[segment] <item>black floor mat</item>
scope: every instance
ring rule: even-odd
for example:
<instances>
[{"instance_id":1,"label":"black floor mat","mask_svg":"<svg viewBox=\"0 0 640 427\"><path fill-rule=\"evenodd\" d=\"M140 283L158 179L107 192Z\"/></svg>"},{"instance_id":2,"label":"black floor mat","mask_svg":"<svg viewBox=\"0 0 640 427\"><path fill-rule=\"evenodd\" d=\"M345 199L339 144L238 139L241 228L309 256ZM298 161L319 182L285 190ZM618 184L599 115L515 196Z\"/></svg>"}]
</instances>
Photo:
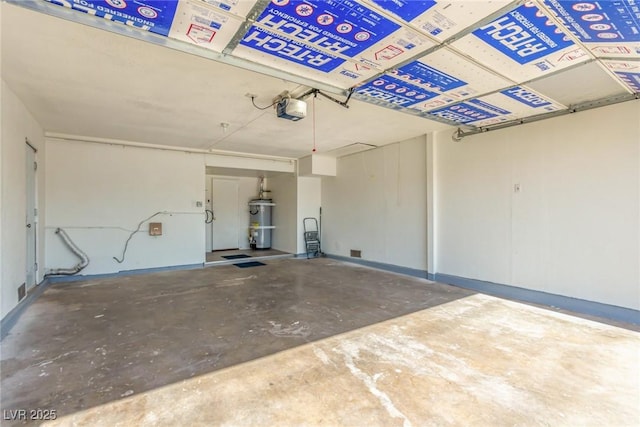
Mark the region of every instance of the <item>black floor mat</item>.
<instances>
[{"instance_id":1,"label":"black floor mat","mask_svg":"<svg viewBox=\"0 0 640 427\"><path fill-rule=\"evenodd\" d=\"M251 256L250 255L242 254L239 254L235 255L231 255L223 256L221 257L230 260L246 258L251 258Z\"/></svg>"},{"instance_id":2,"label":"black floor mat","mask_svg":"<svg viewBox=\"0 0 640 427\"><path fill-rule=\"evenodd\" d=\"M240 268L247 268L251 267L267 265L263 263L258 261L250 261L252 262L248 262L233 264L234 265Z\"/></svg>"}]
</instances>

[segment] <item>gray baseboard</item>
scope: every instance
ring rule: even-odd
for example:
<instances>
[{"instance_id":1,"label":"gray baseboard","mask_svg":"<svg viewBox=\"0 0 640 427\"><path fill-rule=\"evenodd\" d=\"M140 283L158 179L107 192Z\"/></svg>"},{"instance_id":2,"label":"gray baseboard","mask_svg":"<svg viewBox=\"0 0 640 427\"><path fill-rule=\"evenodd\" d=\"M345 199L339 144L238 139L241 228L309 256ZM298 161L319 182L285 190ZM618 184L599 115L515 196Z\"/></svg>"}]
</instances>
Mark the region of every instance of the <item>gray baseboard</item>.
<instances>
[{"instance_id":1,"label":"gray baseboard","mask_svg":"<svg viewBox=\"0 0 640 427\"><path fill-rule=\"evenodd\" d=\"M485 294L524 302L554 307L579 313L632 324L640 325L640 311L622 307L533 290L507 285L450 275L430 272L383 263L329 254L329 258L350 262L397 273L423 278L441 283L453 285Z\"/></svg>"},{"instance_id":2,"label":"gray baseboard","mask_svg":"<svg viewBox=\"0 0 640 427\"><path fill-rule=\"evenodd\" d=\"M397 273L403 274L415 277L426 279L428 278L428 273L426 270L422 270L390 264L349 257L329 254L325 255L330 258L353 263Z\"/></svg>"},{"instance_id":3,"label":"gray baseboard","mask_svg":"<svg viewBox=\"0 0 640 427\"><path fill-rule=\"evenodd\" d=\"M31 288L27 294L5 317L0 320L0 341L3 340L10 331L15 325L28 306L30 306L46 289L50 284L50 280L46 279L36 286Z\"/></svg>"},{"instance_id":4,"label":"gray baseboard","mask_svg":"<svg viewBox=\"0 0 640 427\"><path fill-rule=\"evenodd\" d=\"M435 281L477 291L485 294L531 303L554 307L588 315L595 316L617 321L640 325L640 311L616 306L554 294L507 285L473 279L451 275L435 273Z\"/></svg>"},{"instance_id":5,"label":"gray baseboard","mask_svg":"<svg viewBox=\"0 0 640 427\"><path fill-rule=\"evenodd\" d=\"M106 278L120 277L153 273L160 272L170 271L187 270L203 268L203 264L188 264L186 265L182 265L131 270L125 270L113 273L86 275L60 276L52 276L48 278L50 283L56 283L73 282L87 280Z\"/></svg>"}]
</instances>

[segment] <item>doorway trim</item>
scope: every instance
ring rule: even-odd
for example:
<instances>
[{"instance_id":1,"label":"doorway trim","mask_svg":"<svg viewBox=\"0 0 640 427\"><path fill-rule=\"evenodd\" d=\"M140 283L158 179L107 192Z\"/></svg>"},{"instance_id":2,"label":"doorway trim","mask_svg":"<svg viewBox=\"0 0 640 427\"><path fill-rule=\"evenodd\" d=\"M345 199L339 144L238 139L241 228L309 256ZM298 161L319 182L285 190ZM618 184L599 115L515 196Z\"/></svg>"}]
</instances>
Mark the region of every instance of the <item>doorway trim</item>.
<instances>
[{"instance_id":1,"label":"doorway trim","mask_svg":"<svg viewBox=\"0 0 640 427\"><path fill-rule=\"evenodd\" d=\"M38 167L37 158L37 149L25 136L25 150L26 154L25 163L25 223L26 227L25 236L26 245L25 262L25 283L27 291L38 284L38 222L37 171Z\"/></svg>"}]
</instances>

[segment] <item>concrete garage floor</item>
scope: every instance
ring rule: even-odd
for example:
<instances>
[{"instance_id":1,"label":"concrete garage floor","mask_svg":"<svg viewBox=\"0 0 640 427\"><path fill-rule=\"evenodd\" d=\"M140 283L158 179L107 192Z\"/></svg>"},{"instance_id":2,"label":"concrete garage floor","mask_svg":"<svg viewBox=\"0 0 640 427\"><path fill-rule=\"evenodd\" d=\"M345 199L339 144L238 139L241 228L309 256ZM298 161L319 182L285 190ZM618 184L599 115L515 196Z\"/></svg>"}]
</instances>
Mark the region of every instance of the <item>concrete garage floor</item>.
<instances>
[{"instance_id":1,"label":"concrete garage floor","mask_svg":"<svg viewBox=\"0 0 640 427\"><path fill-rule=\"evenodd\" d=\"M302 260L278 259L265 266L242 269L230 265L204 269L61 284L49 288L26 312L2 344L2 409L56 409L59 417L52 425L270 425L599 425L638 425L640 418L640 333L422 280L324 259ZM21 423L4 421L3 426Z\"/></svg>"}]
</instances>

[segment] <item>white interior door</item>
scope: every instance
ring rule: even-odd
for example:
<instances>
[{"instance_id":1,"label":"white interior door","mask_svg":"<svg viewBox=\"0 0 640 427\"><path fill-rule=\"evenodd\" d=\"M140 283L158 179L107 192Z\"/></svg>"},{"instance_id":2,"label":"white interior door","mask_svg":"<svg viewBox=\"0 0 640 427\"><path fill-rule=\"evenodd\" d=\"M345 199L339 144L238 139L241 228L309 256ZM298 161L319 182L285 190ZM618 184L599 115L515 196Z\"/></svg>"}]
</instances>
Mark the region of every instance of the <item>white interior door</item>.
<instances>
[{"instance_id":1,"label":"white interior door","mask_svg":"<svg viewBox=\"0 0 640 427\"><path fill-rule=\"evenodd\" d=\"M35 153L31 147L26 144L26 218L26 276L25 281L27 290L36 284L36 272L37 268L36 247L36 191L36 172Z\"/></svg>"},{"instance_id":2,"label":"white interior door","mask_svg":"<svg viewBox=\"0 0 640 427\"><path fill-rule=\"evenodd\" d=\"M212 178L212 186L211 209L213 212L214 219L211 225L212 250L236 249L239 248L239 208L238 203L239 197L238 193L239 185L237 180L221 178Z\"/></svg>"}]
</instances>

